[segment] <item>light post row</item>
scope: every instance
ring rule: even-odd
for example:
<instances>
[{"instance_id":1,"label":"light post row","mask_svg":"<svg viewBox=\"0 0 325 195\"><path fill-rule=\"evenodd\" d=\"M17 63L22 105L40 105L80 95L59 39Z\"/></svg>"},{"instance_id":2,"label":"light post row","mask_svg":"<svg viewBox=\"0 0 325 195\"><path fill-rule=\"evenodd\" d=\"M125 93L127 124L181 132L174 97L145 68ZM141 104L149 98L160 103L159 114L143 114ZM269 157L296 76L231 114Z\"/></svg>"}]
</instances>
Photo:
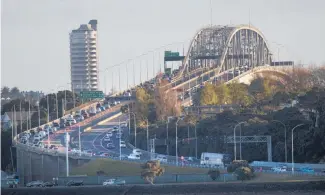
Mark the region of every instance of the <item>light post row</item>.
<instances>
[{"instance_id":1,"label":"light post row","mask_svg":"<svg viewBox=\"0 0 325 195\"><path fill-rule=\"evenodd\" d=\"M132 64L133 68L132 67L133 75L133 86L136 86L135 77L135 65L134 61L135 61L140 58L144 56L146 56L152 53L153 72L153 76L154 78L156 74L156 70L155 61L156 63L155 57L155 53L162 49L167 47L171 45L178 44L182 43L184 46L185 41L181 42L177 42L165 45L149 51L140 55L136 56L135 57L109 67L102 70L99 72L104 72L104 87L105 95L107 91L106 80L107 82L106 77L109 70L113 71L112 72L111 74L112 80L112 86L111 88L113 93L114 85L114 67L118 67L125 64L126 70L126 82L127 88L125 89L129 89L129 75L130 69L128 69L129 64ZM118 71L118 80L119 92L121 92L121 74L120 76L121 69L119 68ZM149 80L149 59L146 59L146 68L147 80ZM142 66L142 59L140 59L140 73L139 71L140 77L140 83L142 83L142 70L141 72ZM161 60L161 55L159 52L158 59L159 59L158 63L160 68L159 69L161 72L160 58Z\"/></svg>"}]
</instances>

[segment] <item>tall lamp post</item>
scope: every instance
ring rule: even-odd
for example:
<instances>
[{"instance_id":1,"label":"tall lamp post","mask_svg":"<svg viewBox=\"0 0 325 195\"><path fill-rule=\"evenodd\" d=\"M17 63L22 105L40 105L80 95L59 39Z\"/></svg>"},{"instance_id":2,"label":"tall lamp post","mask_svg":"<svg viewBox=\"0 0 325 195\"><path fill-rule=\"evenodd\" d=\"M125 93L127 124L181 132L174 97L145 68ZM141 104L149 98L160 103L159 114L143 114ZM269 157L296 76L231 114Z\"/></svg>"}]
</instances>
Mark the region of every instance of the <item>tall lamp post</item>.
<instances>
[{"instance_id":1,"label":"tall lamp post","mask_svg":"<svg viewBox=\"0 0 325 195\"><path fill-rule=\"evenodd\" d=\"M134 135L135 137L134 140L135 138L134 145L136 148L136 134L137 136L136 127L136 117L134 112L130 112L130 114L133 114L134 118L134 128L135 130Z\"/></svg>"},{"instance_id":2,"label":"tall lamp post","mask_svg":"<svg viewBox=\"0 0 325 195\"><path fill-rule=\"evenodd\" d=\"M300 124L296 125L293 129L292 127L292 136L291 134L292 140L291 139L292 142L292 174L294 174L294 144L293 133L295 129L301 126L306 125L304 124Z\"/></svg>"},{"instance_id":3,"label":"tall lamp post","mask_svg":"<svg viewBox=\"0 0 325 195\"><path fill-rule=\"evenodd\" d=\"M167 126L166 130L166 134L167 146L167 153L169 156L169 141L168 143L169 135L169 125L170 119L174 119L173 118L172 116L168 116L167 118L167 122L166 126Z\"/></svg>"},{"instance_id":4,"label":"tall lamp post","mask_svg":"<svg viewBox=\"0 0 325 195\"><path fill-rule=\"evenodd\" d=\"M182 118L178 118L176 122L176 138L175 136L176 140L175 142L176 144L176 166L178 166L178 123L181 119L182 121Z\"/></svg>"},{"instance_id":5,"label":"tall lamp post","mask_svg":"<svg viewBox=\"0 0 325 195\"><path fill-rule=\"evenodd\" d=\"M278 120L272 120L272 122L277 122L283 125L284 126L284 130L285 142L284 140L285 148L285 161L287 164L287 132L286 125L282 122Z\"/></svg>"},{"instance_id":6,"label":"tall lamp post","mask_svg":"<svg viewBox=\"0 0 325 195\"><path fill-rule=\"evenodd\" d=\"M244 121L243 122L239 122L234 128L234 158L236 161L237 156L236 158L237 155L236 150L236 131L235 131L237 127L238 126L242 124L248 123ZM240 142L241 144L241 139ZM241 154L241 149L240 152Z\"/></svg>"},{"instance_id":7,"label":"tall lamp post","mask_svg":"<svg viewBox=\"0 0 325 195\"><path fill-rule=\"evenodd\" d=\"M66 110L66 103L67 102L66 99L68 99L66 98L67 95L66 93L67 91L64 86L57 86L57 91L58 91L58 89L63 88L64 89L65 98L64 98L64 110ZM58 93L58 92L57 92Z\"/></svg>"}]
</instances>

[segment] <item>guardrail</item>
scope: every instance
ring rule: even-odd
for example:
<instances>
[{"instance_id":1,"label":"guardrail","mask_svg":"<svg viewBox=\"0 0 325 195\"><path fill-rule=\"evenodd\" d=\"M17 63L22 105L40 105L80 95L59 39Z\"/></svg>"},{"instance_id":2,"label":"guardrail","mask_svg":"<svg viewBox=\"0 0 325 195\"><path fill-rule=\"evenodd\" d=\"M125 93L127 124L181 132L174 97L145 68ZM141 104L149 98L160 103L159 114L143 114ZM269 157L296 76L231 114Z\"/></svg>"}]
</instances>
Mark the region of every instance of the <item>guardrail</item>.
<instances>
[{"instance_id":1,"label":"guardrail","mask_svg":"<svg viewBox=\"0 0 325 195\"><path fill-rule=\"evenodd\" d=\"M254 161L249 165L253 166L268 167L276 167L283 166L292 167L292 163L274 162L255 161ZM308 167L314 169L325 169L325 164L312 164L298 163L294 163L294 167L297 168L301 168Z\"/></svg>"},{"instance_id":2,"label":"guardrail","mask_svg":"<svg viewBox=\"0 0 325 195\"><path fill-rule=\"evenodd\" d=\"M59 177L58 180L58 184L62 186L62 185L66 185L66 183L72 180L80 181L81 179L84 183L84 185L102 185L103 182L108 179L117 178L123 180L125 180L126 184L146 184L147 182L139 176L121 176L117 177L113 176L94 176L80 177L76 176L66 177ZM213 181L208 174L168 174L157 177L156 177L154 182L155 184L174 183L178 183L199 182L211 182ZM234 175L230 174L221 174L220 177L215 180L215 182L221 182L236 181L237 179Z\"/></svg>"}]
</instances>

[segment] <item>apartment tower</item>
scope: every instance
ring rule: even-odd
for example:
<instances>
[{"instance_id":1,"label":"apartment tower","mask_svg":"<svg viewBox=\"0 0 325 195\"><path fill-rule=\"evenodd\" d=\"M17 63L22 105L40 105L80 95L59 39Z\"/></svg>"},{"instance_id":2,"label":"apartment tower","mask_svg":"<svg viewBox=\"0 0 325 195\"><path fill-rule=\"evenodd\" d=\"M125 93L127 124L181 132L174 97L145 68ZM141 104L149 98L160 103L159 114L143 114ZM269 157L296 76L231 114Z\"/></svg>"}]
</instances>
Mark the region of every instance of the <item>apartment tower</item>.
<instances>
[{"instance_id":1,"label":"apartment tower","mask_svg":"<svg viewBox=\"0 0 325 195\"><path fill-rule=\"evenodd\" d=\"M70 52L71 74L71 87L74 92L78 93L81 91L94 91L98 90L99 82L98 58L97 51L97 20L90 20L88 24L81 24L79 28L74 30L70 34Z\"/></svg>"}]
</instances>

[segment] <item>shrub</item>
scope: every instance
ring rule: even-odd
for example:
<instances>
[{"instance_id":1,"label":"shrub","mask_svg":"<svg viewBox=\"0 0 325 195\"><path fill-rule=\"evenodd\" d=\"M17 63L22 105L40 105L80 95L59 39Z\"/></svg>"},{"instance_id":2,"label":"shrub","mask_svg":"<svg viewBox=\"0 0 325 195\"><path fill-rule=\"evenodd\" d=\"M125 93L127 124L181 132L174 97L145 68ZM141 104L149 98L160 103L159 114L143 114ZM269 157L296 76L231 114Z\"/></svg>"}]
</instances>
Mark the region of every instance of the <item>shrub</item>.
<instances>
[{"instance_id":1,"label":"shrub","mask_svg":"<svg viewBox=\"0 0 325 195\"><path fill-rule=\"evenodd\" d=\"M163 171L165 171L163 167L160 167L160 161L148 161L140 166L144 170L141 173L141 175L142 179L143 179L151 184L153 184L155 177L160 176L165 172Z\"/></svg>"},{"instance_id":2,"label":"shrub","mask_svg":"<svg viewBox=\"0 0 325 195\"><path fill-rule=\"evenodd\" d=\"M213 181L214 181L218 178L220 177L220 171L217 169L211 169L213 170L209 170L208 174Z\"/></svg>"},{"instance_id":3,"label":"shrub","mask_svg":"<svg viewBox=\"0 0 325 195\"><path fill-rule=\"evenodd\" d=\"M254 173L252 168L248 167L240 167L236 169L234 173L237 177L237 179L242 181L247 180L249 180L253 178L254 177Z\"/></svg>"},{"instance_id":4,"label":"shrub","mask_svg":"<svg viewBox=\"0 0 325 195\"><path fill-rule=\"evenodd\" d=\"M249 167L249 165L247 161L245 160L234 160L227 168L227 172L230 173L236 172L235 171L236 169L240 167Z\"/></svg>"}]
</instances>

